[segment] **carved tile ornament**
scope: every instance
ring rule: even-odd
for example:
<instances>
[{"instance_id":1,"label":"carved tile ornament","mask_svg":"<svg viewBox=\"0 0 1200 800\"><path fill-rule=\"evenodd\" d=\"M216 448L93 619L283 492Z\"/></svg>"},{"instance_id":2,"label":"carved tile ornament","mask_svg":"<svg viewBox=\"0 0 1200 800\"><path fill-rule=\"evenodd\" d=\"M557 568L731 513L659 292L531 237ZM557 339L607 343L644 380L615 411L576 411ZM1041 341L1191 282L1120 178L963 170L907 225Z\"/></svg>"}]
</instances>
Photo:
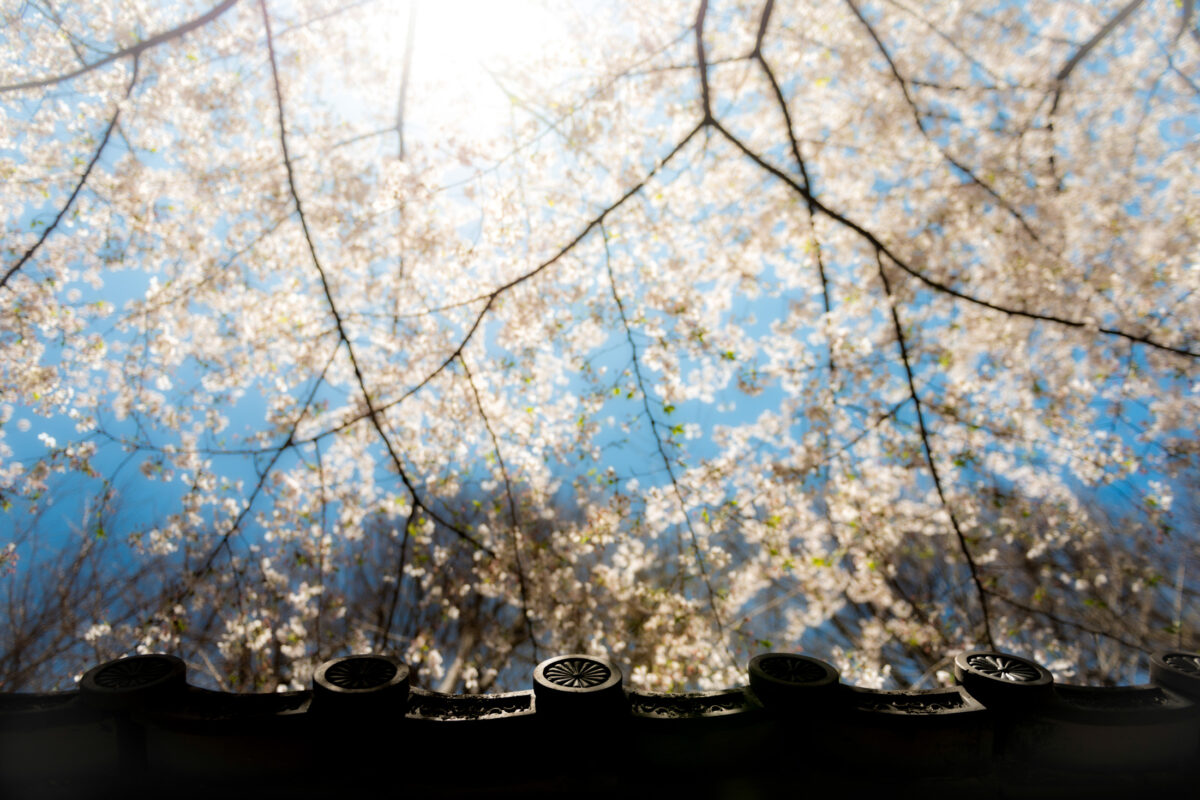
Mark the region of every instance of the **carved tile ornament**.
<instances>
[{"instance_id":1,"label":"carved tile ornament","mask_svg":"<svg viewBox=\"0 0 1200 800\"><path fill-rule=\"evenodd\" d=\"M259 718L300 712L310 700L305 692L268 693L232 693L193 688L181 696L174 705L172 713L185 719L213 721Z\"/></svg>"},{"instance_id":2,"label":"carved tile ornament","mask_svg":"<svg viewBox=\"0 0 1200 800\"><path fill-rule=\"evenodd\" d=\"M989 708L1000 713L1025 713L1040 705L1053 703L1054 680L1051 673L1033 661L1006 653L991 651L973 651L958 654L954 659L954 673L956 681L964 687L969 694Z\"/></svg>"},{"instance_id":3,"label":"carved tile ornament","mask_svg":"<svg viewBox=\"0 0 1200 800\"><path fill-rule=\"evenodd\" d=\"M543 673L546 680L559 686L574 688L589 688L598 686L608 681L611 676L611 671L603 664L597 661L581 657L574 657L561 660L547 667Z\"/></svg>"},{"instance_id":4,"label":"carved tile ornament","mask_svg":"<svg viewBox=\"0 0 1200 800\"><path fill-rule=\"evenodd\" d=\"M732 690L698 693L674 694L630 693L629 697L631 712L636 716L666 719L694 718L726 715L743 712L754 708L741 688Z\"/></svg>"},{"instance_id":5,"label":"carved tile ornament","mask_svg":"<svg viewBox=\"0 0 1200 800\"><path fill-rule=\"evenodd\" d=\"M1187 674L1200 677L1200 655L1189 653L1182 653L1176 652L1164 655L1162 659L1164 663L1173 668Z\"/></svg>"},{"instance_id":6,"label":"carved tile ornament","mask_svg":"<svg viewBox=\"0 0 1200 800\"><path fill-rule=\"evenodd\" d=\"M622 687L622 674L620 668L607 657L578 653L553 657L539 663L533 671L533 687L537 714L570 716L596 714L603 716L628 713L627 699Z\"/></svg>"},{"instance_id":7,"label":"carved tile ornament","mask_svg":"<svg viewBox=\"0 0 1200 800\"><path fill-rule=\"evenodd\" d=\"M407 716L423 719L454 720L470 720L508 717L531 711L531 694L527 692L489 695L452 695L415 690L410 693L406 712Z\"/></svg>"},{"instance_id":8,"label":"carved tile ornament","mask_svg":"<svg viewBox=\"0 0 1200 800\"><path fill-rule=\"evenodd\" d=\"M1056 713L1086 717L1089 725L1120 719L1155 720L1192 709L1200 679L1200 654L1176 651L1153 654L1151 666L1153 685L1130 687L1052 686L1052 676L1034 662L1005 653L977 651L957 655L954 670L964 689L912 692L882 692L840 686L836 669L811 657L782 653L763 654L751 660L750 687L687 693L622 692L620 668L603 657L575 653L547 659L535 671L535 691L482 695L452 695L407 687L407 667L391 656L375 654L346 657L327 662L314 678L314 692L255 695L218 692L187 686L185 664L170 654L142 654L97 665L82 678L80 691L41 695L0 695L0 715L70 710L79 696L87 705L105 709L124 708L131 702L152 702L167 713L188 720L237 720L313 711L313 704L332 691L335 711L342 691L362 698L375 713L402 713L412 719L447 721L496 719L530 715L538 713L588 713L606 709L646 719L695 719L775 709L813 713L836 707L900 716L930 716L968 712L985 707L1010 709L1027 700ZM386 706L381 691L399 702Z\"/></svg>"},{"instance_id":9,"label":"carved tile ornament","mask_svg":"<svg viewBox=\"0 0 1200 800\"><path fill-rule=\"evenodd\" d=\"M1040 672L1032 665L1020 659L1000 654L988 653L971 655L966 659L969 666L979 672L992 678L1017 683L1029 683L1037 681L1042 677Z\"/></svg>"},{"instance_id":10,"label":"carved tile ornament","mask_svg":"<svg viewBox=\"0 0 1200 800\"><path fill-rule=\"evenodd\" d=\"M1150 661L1150 678L1152 682L1189 697L1193 702L1200 701L1200 653L1181 651L1161 651L1152 654Z\"/></svg>"},{"instance_id":11,"label":"carved tile ornament","mask_svg":"<svg viewBox=\"0 0 1200 800\"><path fill-rule=\"evenodd\" d=\"M169 695L173 704L187 688L185 663L177 657L169 654L144 654L107 662L90 669L79 680L80 699L90 706L111 710L136 706L149 702L161 704Z\"/></svg>"},{"instance_id":12,"label":"carved tile ornament","mask_svg":"<svg viewBox=\"0 0 1200 800\"><path fill-rule=\"evenodd\" d=\"M811 657L788 653L768 653L752 657L748 667L749 687L757 700L768 709L795 713L800 706L804 707L806 713L825 712L840 702L840 675L832 665Z\"/></svg>"},{"instance_id":13,"label":"carved tile ornament","mask_svg":"<svg viewBox=\"0 0 1200 800\"><path fill-rule=\"evenodd\" d=\"M931 715L965 709L966 704L960 694L949 692L925 695L864 695L857 700L856 707L861 710L894 714L915 715Z\"/></svg>"},{"instance_id":14,"label":"carved tile ornament","mask_svg":"<svg viewBox=\"0 0 1200 800\"><path fill-rule=\"evenodd\" d=\"M368 656L342 659L325 671L325 679L333 685L343 689L368 689L385 685L397 675L397 667L386 659Z\"/></svg>"},{"instance_id":15,"label":"carved tile ornament","mask_svg":"<svg viewBox=\"0 0 1200 800\"><path fill-rule=\"evenodd\" d=\"M809 660L781 655L764 658L758 664L759 668L770 677L790 683L799 684L805 684L823 680L826 676L826 672L820 665Z\"/></svg>"},{"instance_id":16,"label":"carved tile ornament","mask_svg":"<svg viewBox=\"0 0 1200 800\"><path fill-rule=\"evenodd\" d=\"M148 686L167 676L172 670L172 664L166 659L155 656L136 656L112 662L96 673L94 680L97 686L107 689L123 690Z\"/></svg>"}]
</instances>

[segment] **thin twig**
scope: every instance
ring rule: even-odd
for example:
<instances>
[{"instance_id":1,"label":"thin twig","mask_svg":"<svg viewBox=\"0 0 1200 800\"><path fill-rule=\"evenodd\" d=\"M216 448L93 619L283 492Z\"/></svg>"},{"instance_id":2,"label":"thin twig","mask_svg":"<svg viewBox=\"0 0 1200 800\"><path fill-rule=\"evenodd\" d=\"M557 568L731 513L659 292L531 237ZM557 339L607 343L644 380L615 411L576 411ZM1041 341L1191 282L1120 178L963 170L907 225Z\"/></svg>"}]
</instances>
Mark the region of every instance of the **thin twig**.
<instances>
[{"instance_id":1,"label":"thin twig","mask_svg":"<svg viewBox=\"0 0 1200 800\"><path fill-rule=\"evenodd\" d=\"M399 597L404 574L409 538L416 522L418 507L414 497L410 503L410 509L405 523L400 550L397 559L395 574L395 581L387 613L381 631L381 636L376 640L386 647Z\"/></svg>"},{"instance_id":2,"label":"thin twig","mask_svg":"<svg viewBox=\"0 0 1200 800\"><path fill-rule=\"evenodd\" d=\"M1103 630L1095 628L1061 617L1043 609L1037 608L1021 602L993 589L986 589L989 595L1004 603L1027 613L1042 616L1058 624L1068 626L1098 636L1107 638L1129 648L1144 652L1150 652L1150 649L1136 642Z\"/></svg>"},{"instance_id":3,"label":"thin twig","mask_svg":"<svg viewBox=\"0 0 1200 800\"><path fill-rule=\"evenodd\" d=\"M142 52L182 36L215 20L235 5L239 0L224 0L204 14L167 31L158 34L72 71L53 76L28 80L19 83L0 86L0 93L36 88L52 85L73 79L120 59L139 56Z\"/></svg>"},{"instance_id":4,"label":"thin twig","mask_svg":"<svg viewBox=\"0 0 1200 800\"><path fill-rule=\"evenodd\" d=\"M55 229L71 207L76 198L85 186L91 173L104 151L113 131L116 127L120 116L121 109L119 105L114 111L105 130L100 142L87 164L85 169L67 200L57 214L51 224L46 227L37 241L0 278L0 287L7 287L9 281L34 255ZM137 80L139 64L139 59L135 56L131 75L124 96L128 100Z\"/></svg>"},{"instance_id":5,"label":"thin twig","mask_svg":"<svg viewBox=\"0 0 1200 800\"><path fill-rule=\"evenodd\" d=\"M825 205L789 175L768 162L728 130L716 119L709 124L753 162L788 185L791 189L807 200L811 198L815 209L857 233L874 249L887 256L892 263L930 288L964 301L1008 315L1080 329L1093 327L1087 323L1055 315L1002 306L962 292L938 280L929 277L909 264L884 244L880 239L859 223ZM1150 347L1190 358L1200 358L1200 353L1186 348L1169 346L1147 337L1108 327L1094 327L1097 332L1139 343Z\"/></svg>"},{"instance_id":6,"label":"thin twig","mask_svg":"<svg viewBox=\"0 0 1200 800\"><path fill-rule=\"evenodd\" d=\"M1054 82L1055 86L1045 131L1052 136L1054 131L1054 120L1069 78L1078 65L1086 58L1089 53L1138 8L1142 5L1143 0L1132 0L1119 10L1086 42L1075 51L1055 76ZM1061 181L1058 177L1053 147L1050 147L1049 166L1057 186L1061 187Z\"/></svg>"},{"instance_id":7,"label":"thin twig","mask_svg":"<svg viewBox=\"0 0 1200 800\"><path fill-rule=\"evenodd\" d=\"M494 451L503 477L510 516L510 530L522 604L522 609L526 630L533 647L534 661L538 660L538 646L529 612L527 583L521 555L520 525L509 472L503 458L498 438L484 409L480 395L464 354L459 354L459 360L476 403L477 409L492 442Z\"/></svg>"},{"instance_id":8,"label":"thin twig","mask_svg":"<svg viewBox=\"0 0 1200 800\"><path fill-rule=\"evenodd\" d=\"M1034 241L1041 243L1041 239L1029 224L1022 213L990 185L984 181L967 165L949 153L947 149L934 139L926 127L920 110L908 90L908 81L900 72L892 56L873 26L859 10L854 0L844 0L854 14L865 28L888 65L912 114L919 131L928 142L936 147L946 161L965 174L975 183L995 199L1021 226Z\"/></svg>"},{"instance_id":9,"label":"thin twig","mask_svg":"<svg viewBox=\"0 0 1200 800\"><path fill-rule=\"evenodd\" d=\"M401 480L412 496L414 503L418 505L433 519L465 541L493 556L494 552L459 527L445 520L422 501L382 423L379 409L375 408L353 345L344 325L343 318L334 299L327 275L320 261L299 194L292 163L288 149L284 105L268 11L265 0L258 0L264 22L278 115L279 135L283 159L287 174L289 188L312 262L318 274L326 301L336 326L341 344L345 345L363 401L367 408L367 416L381 439Z\"/></svg>"},{"instance_id":10,"label":"thin twig","mask_svg":"<svg viewBox=\"0 0 1200 800\"><path fill-rule=\"evenodd\" d=\"M970 550L953 509L947 501L931 447L930 437L926 425L920 397L916 387L903 329L883 263L881 253L877 251L876 256L879 276L882 282L908 384L910 396L915 408L921 440L929 469L940 501L950 520L962 554L968 565L982 611L985 638L990 648L995 649L995 643L993 639L987 598L977 564Z\"/></svg>"},{"instance_id":11,"label":"thin twig","mask_svg":"<svg viewBox=\"0 0 1200 800\"><path fill-rule=\"evenodd\" d=\"M695 559L708 594L709 604L720 640L733 660L734 657L725 639L724 625L716 603L716 595L711 582L697 535L679 484L659 431L659 424L650 406L648 390L641 371L637 348L621 297L619 293L611 263L611 255L605 230L601 224L601 235L604 245L605 262L611 293L619 313L630 349L636 379L642 398L644 412L649 419L656 446L682 512L690 538Z\"/></svg>"}]
</instances>

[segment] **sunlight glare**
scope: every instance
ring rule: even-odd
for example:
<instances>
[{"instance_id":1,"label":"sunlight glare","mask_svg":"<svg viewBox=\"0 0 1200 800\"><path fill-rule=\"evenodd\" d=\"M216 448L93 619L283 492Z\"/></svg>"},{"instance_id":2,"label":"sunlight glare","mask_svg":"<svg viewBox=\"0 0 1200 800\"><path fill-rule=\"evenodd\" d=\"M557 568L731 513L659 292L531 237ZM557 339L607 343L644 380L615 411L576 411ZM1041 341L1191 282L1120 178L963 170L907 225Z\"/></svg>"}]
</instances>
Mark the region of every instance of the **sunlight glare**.
<instances>
[{"instance_id":1,"label":"sunlight glare","mask_svg":"<svg viewBox=\"0 0 1200 800\"><path fill-rule=\"evenodd\" d=\"M413 122L420 127L451 124L476 136L489 136L498 134L508 119L511 102L489 72L531 63L564 39L565 27L561 13L549 4L532 0L413 0L417 6L415 13L415 37L411 79L413 86L431 87L436 92L444 92L444 101L413 108ZM410 13L409 4L402 3L396 16L397 27L392 37L397 47L397 57L402 57Z\"/></svg>"}]
</instances>

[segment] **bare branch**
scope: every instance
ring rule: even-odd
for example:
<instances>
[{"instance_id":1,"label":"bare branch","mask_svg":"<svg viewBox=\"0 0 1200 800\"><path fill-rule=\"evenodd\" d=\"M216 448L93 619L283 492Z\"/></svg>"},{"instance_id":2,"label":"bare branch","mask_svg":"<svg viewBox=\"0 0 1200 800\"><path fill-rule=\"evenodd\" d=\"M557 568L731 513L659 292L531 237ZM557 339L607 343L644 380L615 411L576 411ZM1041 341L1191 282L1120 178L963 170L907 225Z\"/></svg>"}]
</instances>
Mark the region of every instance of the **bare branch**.
<instances>
[{"instance_id":1,"label":"bare branch","mask_svg":"<svg viewBox=\"0 0 1200 800\"><path fill-rule=\"evenodd\" d=\"M174 594L170 601L162 605L157 613L161 613L162 608L169 608L183 601L194 590L196 581L209 574L217 555L222 549L227 549L232 560L232 551L228 545L232 536L240 531L242 523L250 512L258 496L262 493L269 475L282 454L296 445L295 434L299 426L312 404L338 351L336 346L309 392L304 404L295 419L285 440L273 450L270 459L260 474L250 495L237 515L215 545L211 548L202 566L188 571L188 580L180 591Z\"/></svg>"},{"instance_id":2,"label":"bare branch","mask_svg":"<svg viewBox=\"0 0 1200 800\"><path fill-rule=\"evenodd\" d=\"M327 304L334 319L341 343L345 345L363 401L368 411L367 415L387 450L399 477L412 496L414 504L418 505L433 519L464 540L493 556L494 552L460 528L445 520L422 501L407 473L400 457L383 427L380 410L375 408L352 343L344 327L343 318L338 309L325 271L320 262L299 194L288 148L283 100L269 18L265 0L258 0L263 16L277 106L280 144L290 192L296 207L297 213L312 262L318 274Z\"/></svg>"},{"instance_id":3,"label":"bare branch","mask_svg":"<svg viewBox=\"0 0 1200 800\"><path fill-rule=\"evenodd\" d=\"M485 301L483 308L478 312L467 331L455 348L441 363L418 383L390 402L380 405L376 410L382 412L399 405L431 382L455 361L473 338L484 318L499 298L511 289L534 277L555 264L569 253L611 214L644 188L647 183L681 151L704 126L702 121L687 134L636 184L592 219L573 239L544 262L484 295L479 295L456 306ZM302 442L306 443L339 432L366 418L367 414L355 414L341 423Z\"/></svg>"},{"instance_id":4,"label":"bare branch","mask_svg":"<svg viewBox=\"0 0 1200 800\"><path fill-rule=\"evenodd\" d=\"M522 612L528 637L532 643L535 662L538 658L538 646L529 612L527 584L520 547L520 526L510 476L501 451L498 438L484 409L480 395L464 355L460 353L459 360L472 393L481 418L492 442L494 451L505 483L505 491L510 514L510 532L522 603Z\"/></svg>"},{"instance_id":5,"label":"bare branch","mask_svg":"<svg viewBox=\"0 0 1200 800\"><path fill-rule=\"evenodd\" d=\"M694 25L697 57L697 68L701 83L702 97L702 108L704 125L713 119L708 73L708 67L703 40L704 23L708 8L708 0L701 0Z\"/></svg>"},{"instance_id":6,"label":"bare branch","mask_svg":"<svg viewBox=\"0 0 1200 800\"><path fill-rule=\"evenodd\" d=\"M388 608L381 627L377 632L382 633L377 639L378 646L385 647L390 633L403 581L409 538L416 522L416 517L419 507L414 496L410 504L410 509L405 523L400 550L397 559L395 571L395 580Z\"/></svg>"},{"instance_id":7,"label":"bare branch","mask_svg":"<svg viewBox=\"0 0 1200 800\"><path fill-rule=\"evenodd\" d=\"M1087 55L1142 5L1143 0L1131 0L1119 10L1086 42L1075 51L1055 76L1055 87L1049 112L1046 130L1052 137L1054 129L1054 120L1069 78L1078 65L1085 59ZM1050 152L1049 161L1051 172L1058 181L1053 151Z\"/></svg>"},{"instance_id":8,"label":"bare branch","mask_svg":"<svg viewBox=\"0 0 1200 800\"><path fill-rule=\"evenodd\" d=\"M769 83L783 117L790 148L794 160L803 180L803 184L808 194L805 198L808 211L808 224L815 248L815 258L821 283L823 301L826 314L831 313L832 305L821 244L817 237L815 225L815 209L812 199L815 192L795 134L791 116L786 99L772 69L762 52L761 46L773 7L774 0L768 0L762 13L759 30L752 56L758 63ZM831 346L828 355L828 366L832 384L836 376L836 367Z\"/></svg>"},{"instance_id":9,"label":"bare branch","mask_svg":"<svg viewBox=\"0 0 1200 800\"><path fill-rule=\"evenodd\" d=\"M947 500L933 454L919 394L916 387L905 337L898 310L892 296L890 284L887 278L880 251L876 251L878 273L883 286L909 389L909 393L915 408L920 436L929 470L942 506L948 515L962 554L967 563L981 608L985 638L992 650L996 647L992 634L987 598L977 564L971 552L954 511Z\"/></svg>"},{"instance_id":10,"label":"bare branch","mask_svg":"<svg viewBox=\"0 0 1200 800\"><path fill-rule=\"evenodd\" d=\"M1098 45L1143 4L1144 0L1131 0L1111 18L1086 42L1075 51L1055 76L1055 80L1058 85L1055 92L1051 114L1058 105L1061 93L1074 70L1089 54Z\"/></svg>"},{"instance_id":11,"label":"bare branch","mask_svg":"<svg viewBox=\"0 0 1200 800\"><path fill-rule=\"evenodd\" d=\"M68 198L51 223L43 231L38 239L0 278L0 288L7 287L9 281L34 255L55 229L71 207L75 200L86 184L93 169L101 157L118 122L121 110L119 105L114 111L102 136L101 140ZM135 56L131 76L124 95L128 99L137 80L139 62Z\"/></svg>"},{"instance_id":12,"label":"bare branch","mask_svg":"<svg viewBox=\"0 0 1200 800\"><path fill-rule=\"evenodd\" d=\"M1151 652L1150 648L1131 640L1101 629L1096 628L1066 619L1051 612L1021 602L993 589L984 590L991 596L1004 603L1027 613L1044 617L1058 624L1074 628L1096 636L1102 636L1132 649L1146 653Z\"/></svg>"},{"instance_id":13,"label":"bare branch","mask_svg":"<svg viewBox=\"0 0 1200 800\"><path fill-rule=\"evenodd\" d=\"M874 28L861 13L854 0L846 0L847 5L865 28L888 64L891 71L913 116L915 122L923 137L937 148L946 161L969 177L971 181L992 196L1021 226L1032 239L1040 243L1041 239L1021 213L990 185L977 176L970 167L952 155L930 135L922 118L922 114L908 90L908 81L900 72L892 56Z\"/></svg>"},{"instance_id":14,"label":"bare branch","mask_svg":"<svg viewBox=\"0 0 1200 800\"><path fill-rule=\"evenodd\" d=\"M636 379L642 398L644 412L650 423L656 446L673 489L674 494L682 512L691 541L694 556L707 591L710 607L719 637L729 653L731 660L735 660L726 643L723 622L716 603L716 595L711 582L700 545L677 478L659 432L659 424L650 406L648 390L641 371L636 344L617 286L611 263L611 256L606 234L601 224L601 236L604 244L605 262L611 293L619 313L630 349Z\"/></svg>"},{"instance_id":15,"label":"bare branch","mask_svg":"<svg viewBox=\"0 0 1200 800\"><path fill-rule=\"evenodd\" d=\"M762 47L774 8L774 0L767 0L761 13L760 17L759 28L756 34L755 44L750 56L761 60L762 52Z\"/></svg>"},{"instance_id":16,"label":"bare branch","mask_svg":"<svg viewBox=\"0 0 1200 800\"><path fill-rule=\"evenodd\" d=\"M145 40L67 73L49 77L33 79L18 83L0 86L0 93L36 88L52 85L73 79L118 60L129 57L135 57L147 50L180 37L217 19L236 4L239 0L223 0L207 12L189 21L169 30L155 35Z\"/></svg>"},{"instance_id":17,"label":"bare branch","mask_svg":"<svg viewBox=\"0 0 1200 800\"><path fill-rule=\"evenodd\" d=\"M947 284L927 276L898 256L877 237L859 223L825 205L789 175L768 162L729 131L717 119L709 123L723 136L753 162L788 185L791 189L807 200L811 198L814 208L834 220L856 232L874 249L884 253L892 263L930 288L959 299L1003 314L1047 322L1078 329L1086 329L1091 327L1088 323L1056 315L1002 306L973 296L953 288ZM1200 353L1187 348L1167 345L1148 337L1109 327L1096 327L1099 333L1122 338L1164 351L1192 358L1200 358Z\"/></svg>"}]
</instances>

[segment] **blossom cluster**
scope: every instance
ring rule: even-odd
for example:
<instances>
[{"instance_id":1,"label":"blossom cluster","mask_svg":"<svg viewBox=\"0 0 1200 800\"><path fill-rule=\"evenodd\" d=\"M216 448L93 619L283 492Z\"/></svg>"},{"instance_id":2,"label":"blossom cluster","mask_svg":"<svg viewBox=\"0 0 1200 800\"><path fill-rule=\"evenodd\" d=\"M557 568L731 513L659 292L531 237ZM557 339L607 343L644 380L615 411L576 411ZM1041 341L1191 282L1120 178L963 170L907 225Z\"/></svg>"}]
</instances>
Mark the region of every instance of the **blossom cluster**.
<instances>
[{"instance_id":1,"label":"blossom cluster","mask_svg":"<svg viewBox=\"0 0 1200 800\"><path fill-rule=\"evenodd\" d=\"M326 0L257 3L102 4L74 17L13 6L0 53L0 498L13 531L39 529L50 497L68 487L113 508L122 497L161 500L105 524L160 581L133 606L78 620L81 664L101 653L175 649L216 685L245 691L304 687L320 660L348 652L395 651L428 686L473 691L524 686L535 659L559 652L604 652L628 664L631 684L644 689L714 688L741 682L748 657L768 649L823 655L864 685L911 686L945 679L948 655L976 646L1018 650L1056 668L1127 679L1137 647L1196 642L1195 501L1200 410L1200 171L1196 157L1200 47L1189 11L1138 10L1110 26L1121 3L673 2L607 5L586 17L559 12L553 41L487 62L480 81L454 83L446 64L472 54L423 52L421 16ZM0 573L36 569L25 539L0 548Z\"/></svg>"}]
</instances>

